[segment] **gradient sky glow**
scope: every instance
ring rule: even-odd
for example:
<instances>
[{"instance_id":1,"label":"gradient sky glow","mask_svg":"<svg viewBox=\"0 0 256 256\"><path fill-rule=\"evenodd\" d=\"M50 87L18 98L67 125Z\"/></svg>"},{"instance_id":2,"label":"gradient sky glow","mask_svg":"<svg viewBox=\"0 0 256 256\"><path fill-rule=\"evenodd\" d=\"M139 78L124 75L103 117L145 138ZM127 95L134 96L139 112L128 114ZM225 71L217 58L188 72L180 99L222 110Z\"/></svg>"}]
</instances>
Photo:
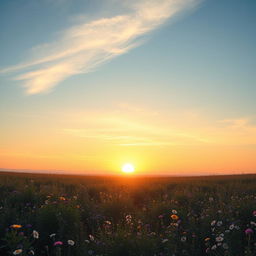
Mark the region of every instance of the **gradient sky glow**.
<instances>
[{"instance_id":1,"label":"gradient sky glow","mask_svg":"<svg viewBox=\"0 0 256 256\"><path fill-rule=\"evenodd\" d=\"M0 168L44 170L61 170L74 173L107 174L119 173L123 164L127 162L134 164L138 174L159 174L182 175L242 173L255 173L256 166L256 4L254 0L101 0L23 0L17 1L1 0L0 5L0 36L1 40L0 77Z\"/></svg>"}]
</instances>

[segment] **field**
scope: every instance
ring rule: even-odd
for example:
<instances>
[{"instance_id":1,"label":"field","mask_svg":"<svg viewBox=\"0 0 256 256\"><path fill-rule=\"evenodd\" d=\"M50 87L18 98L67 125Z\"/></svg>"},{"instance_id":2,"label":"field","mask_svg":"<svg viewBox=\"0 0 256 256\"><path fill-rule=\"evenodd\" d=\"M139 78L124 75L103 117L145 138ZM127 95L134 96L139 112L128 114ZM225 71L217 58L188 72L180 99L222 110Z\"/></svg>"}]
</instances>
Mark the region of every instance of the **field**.
<instances>
[{"instance_id":1,"label":"field","mask_svg":"<svg viewBox=\"0 0 256 256\"><path fill-rule=\"evenodd\" d=\"M0 173L0 255L81 256L93 255L104 256L177 256L226 255L231 256L256 255L256 175L225 176L205 177L105 177Z\"/></svg>"}]
</instances>

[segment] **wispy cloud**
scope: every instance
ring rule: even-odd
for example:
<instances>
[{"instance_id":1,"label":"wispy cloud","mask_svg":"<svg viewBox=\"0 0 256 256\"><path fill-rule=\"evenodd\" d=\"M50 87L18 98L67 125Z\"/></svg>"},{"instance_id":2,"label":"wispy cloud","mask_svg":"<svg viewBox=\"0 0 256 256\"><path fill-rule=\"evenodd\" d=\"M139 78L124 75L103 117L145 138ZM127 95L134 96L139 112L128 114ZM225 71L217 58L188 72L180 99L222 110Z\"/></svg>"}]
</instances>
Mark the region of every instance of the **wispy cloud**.
<instances>
[{"instance_id":1,"label":"wispy cloud","mask_svg":"<svg viewBox=\"0 0 256 256\"><path fill-rule=\"evenodd\" d=\"M251 122L252 124L252 118L246 117L242 117L244 118L231 119L227 119L219 121L221 123L227 126L228 128L233 129L247 129L252 127Z\"/></svg>"},{"instance_id":2,"label":"wispy cloud","mask_svg":"<svg viewBox=\"0 0 256 256\"><path fill-rule=\"evenodd\" d=\"M123 14L118 15L106 18L102 18L80 23L63 31L58 38L56 38L55 42L37 47L38 54L33 59L20 64L2 69L1 73L20 71L22 72L14 79L23 81L23 86L25 87L28 94L34 94L48 91L70 76L82 73L90 72L101 64L115 57L125 53L142 43L141 37L157 28L179 12L195 5L199 0L139 0L135 1L131 0L129 1L117 1L120 5L125 3L125 10Z\"/></svg>"},{"instance_id":3,"label":"wispy cloud","mask_svg":"<svg viewBox=\"0 0 256 256\"><path fill-rule=\"evenodd\" d=\"M239 146L256 145L256 120L255 116L242 116L235 118L227 118L223 120L209 120L207 114L199 110L197 111L185 110L177 112L176 110L168 113L162 112L157 113L152 109L144 108L140 106L130 106L127 104L118 104L114 110L110 111L103 110L90 112L90 111L72 114L65 118L69 120L64 129L61 127L61 134L66 134L73 137L79 137L85 140L99 141L108 145L127 146L163 146L167 147L174 146L193 146L197 145L206 146Z\"/></svg>"},{"instance_id":4,"label":"wispy cloud","mask_svg":"<svg viewBox=\"0 0 256 256\"><path fill-rule=\"evenodd\" d=\"M211 141L207 136L196 131L192 131L178 125L179 124L174 125L174 121L169 119L166 115L155 115L155 112L138 107L135 106L133 109L129 108L125 108L125 110L121 107L120 111L112 112L105 111L101 113L88 112L74 117L83 122L80 123L74 122L73 127L68 127L61 130L62 133L75 137L79 137L86 140L100 141L102 143L119 146L160 146L195 145L209 144ZM86 117L84 121L82 116ZM154 124L152 124L152 120L154 120Z\"/></svg>"}]
</instances>

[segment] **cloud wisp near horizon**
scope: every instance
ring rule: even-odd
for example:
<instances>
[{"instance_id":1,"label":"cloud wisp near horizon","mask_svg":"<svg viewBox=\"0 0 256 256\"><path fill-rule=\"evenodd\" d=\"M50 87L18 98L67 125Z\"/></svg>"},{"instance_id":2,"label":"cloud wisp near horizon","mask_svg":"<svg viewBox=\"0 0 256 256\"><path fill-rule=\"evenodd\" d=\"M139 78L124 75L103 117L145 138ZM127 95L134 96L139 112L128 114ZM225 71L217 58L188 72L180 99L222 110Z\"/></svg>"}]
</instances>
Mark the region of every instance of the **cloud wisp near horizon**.
<instances>
[{"instance_id":1,"label":"cloud wisp near horizon","mask_svg":"<svg viewBox=\"0 0 256 256\"><path fill-rule=\"evenodd\" d=\"M12 66L4 68L0 71L1 73L18 72L20 73L13 79L23 81L22 84L26 89L27 94L35 94L49 91L67 78L77 74L86 73L90 72L103 63L110 60L115 57L126 53L130 50L142 44L143 41L141 37L151 32L156 29L178 13L196 5L200 1L196 0L162 0L161 3L157 0L140 0L136 1L122 1L124 13L107 17L98 18L90 21L82 22L66 29L59 34L54 42L37 46L38 53L32 58L22 63Z\"/></svg>"}]
</instances>

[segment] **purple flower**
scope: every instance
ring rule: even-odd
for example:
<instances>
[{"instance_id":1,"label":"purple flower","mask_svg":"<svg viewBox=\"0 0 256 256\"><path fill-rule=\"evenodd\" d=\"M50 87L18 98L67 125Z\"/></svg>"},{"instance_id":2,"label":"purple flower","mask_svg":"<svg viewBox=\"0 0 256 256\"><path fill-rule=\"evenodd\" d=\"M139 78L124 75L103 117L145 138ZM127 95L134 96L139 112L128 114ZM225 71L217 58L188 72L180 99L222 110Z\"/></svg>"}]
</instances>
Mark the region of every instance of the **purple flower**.
<instances>
[{"instance_id":1,"label":"purple flower","mask_svg":"<svg viewBox=\"0 0 256 256\"><path fill-rule=\"evenodd\" d=\"M63 245L63 242L59 241L57 241L53 244L54 246Z\"/></svg>"},{"instance_id":2,"label":"purple flower","mask_svg":"<svg viewBox=\"0 0 256 256\"><path fill-rule=\"evenodd\" d=\"M251 228L247 228L245 231L245 234L248 235L253 234L253 230Z\"/></svg>"}]
</instances>

